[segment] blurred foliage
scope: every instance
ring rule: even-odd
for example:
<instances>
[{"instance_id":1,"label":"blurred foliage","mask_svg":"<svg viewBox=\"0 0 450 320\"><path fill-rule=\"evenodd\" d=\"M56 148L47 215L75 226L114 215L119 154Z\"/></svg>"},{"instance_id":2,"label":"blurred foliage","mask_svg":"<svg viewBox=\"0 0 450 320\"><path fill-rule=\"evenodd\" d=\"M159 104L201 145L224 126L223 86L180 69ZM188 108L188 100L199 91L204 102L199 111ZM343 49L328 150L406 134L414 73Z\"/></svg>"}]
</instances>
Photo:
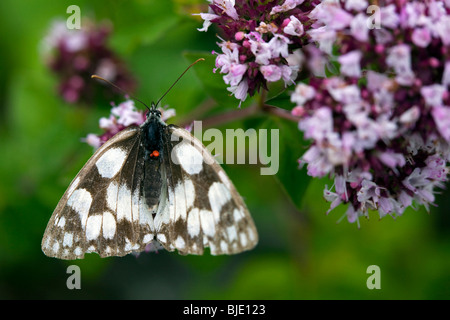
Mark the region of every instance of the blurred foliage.
<instances>
[{"instance_id":1,"label":"blurred foliage","mask_svg":"<svg viewBox=\"0 0 450 320\"><path fill-rule=\"evenodd\" d=\"M75 106L64 103L56 93L56 79L45 66L39 51L42 39L54 18L67 19L66 8L74 3L80 6L82 15L98 21L109 19L114 27L110 45L127 63L139 82L138 97L145 101L157 100L193 59L204 57L208 60L194 67L163 100L163 104L177 109L177 116L169 122L185 121L212 97L214 102L206 114L215 114L236 109L239 101L229 97L220 75L211 72L215 57L210 52L216 48L217 39L212 29L206 34L196 30L203 22L191 13L206 11L204 0L147 1L22 1L2 0L0 4L0 25L1 31L0 58L0 141L2 153L0 160L0 298L115 299L446 299L450 297L450 281L449 192L440 195L430 214L423 210L408 211L396 220L386 217L380 221L374 212L369 221L361 221L361 228L343 221L336 224L346 208L336 209L326 216L329 205L323 200L322 193L326 181L310 180L303 170L298 170L296 159L305 151L305 143L295 125L274 117L256 117L225 124L219 128L276 128L280 130L280 172L275 176L261 176L256 165L223 165L245 200L259 230L260 243L253 251L233 256L185 256L164 252L119 258L100 259L95 253L80 261L62 261L48 258L41 252L40 245L45 227L55 206L68 184L92 153L92 148L79 140L91 132L98 132L98 118L108 115L109 101L100 106ZM66 268L72 263L81 267L82 290L68 290L66 286ZM366 287L367 267L374 264L381 267L381 290L370 290ZM287 108L286 93L274 99ZM251 104L250 98L242 107Z\"/></svg>"}]
</instances>

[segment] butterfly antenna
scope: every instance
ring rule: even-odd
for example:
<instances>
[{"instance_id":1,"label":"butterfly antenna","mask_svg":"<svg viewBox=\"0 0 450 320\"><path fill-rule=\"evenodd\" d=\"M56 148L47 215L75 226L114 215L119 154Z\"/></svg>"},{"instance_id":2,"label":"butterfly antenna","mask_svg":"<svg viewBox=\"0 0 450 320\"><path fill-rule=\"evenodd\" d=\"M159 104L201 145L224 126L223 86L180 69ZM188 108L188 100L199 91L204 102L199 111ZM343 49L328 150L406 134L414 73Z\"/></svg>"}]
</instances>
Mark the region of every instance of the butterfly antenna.
<instances>
[{"instance_id":1,"label":"butterfly antenna","mask_svg":"<svg viewBox=\"0 0 450 320\"><path fill-rule=\"evenodd\" d=\"M91 78L96 79L97 79L101 80L105 82L122 92L134 99L141 103L150 111L150 108L144 102L132 95L128 93L128 92L123 89L119 87L113 83L97 75L91 75Z\"/></svg>"},{"instance_id":2,"label":"butterfly antenna","mask_svg":"<svg viewBox=\"0 0 450 320\"><path fill-rule=\"evenodd\" d=\"M199 58L185 69L185 70L176 80L169 88L161 97L157 102L156 104L152 105L153 106L156 108L156 107L159 103L165 96L175 85L183 76L190 68L200 61L204 61L206 59L202 58Z\"/></svg>"}]
</instances>

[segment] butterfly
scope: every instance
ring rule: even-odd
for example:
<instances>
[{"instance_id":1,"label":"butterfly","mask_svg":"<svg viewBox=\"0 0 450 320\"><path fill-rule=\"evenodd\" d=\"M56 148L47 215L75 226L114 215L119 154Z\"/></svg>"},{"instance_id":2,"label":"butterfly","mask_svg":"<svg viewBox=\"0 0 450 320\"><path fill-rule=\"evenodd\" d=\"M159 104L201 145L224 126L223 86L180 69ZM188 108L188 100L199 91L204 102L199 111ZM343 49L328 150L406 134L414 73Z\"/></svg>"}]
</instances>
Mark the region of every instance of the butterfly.
<instances>
[{"instance_id":1,"label":"butterfly","mask_svg":"<svg viewBox=\"0 0 450 320\"><path fill-rule=\"evenodd\" d=\"M201 255L208 246L212 255L233 254L252 249L258 243L258 234L253 220L242 198L225 172L204 145L188 131L175 125L165 123L161 118L161 113L152 102L145 122L139 126L132 126L122 130L102 145L91 157L73 180L57 205L49 221L42 240L42 250L47 256L70 260L84 258L85 253L96 252L102 257L123 256L133 252L164 250L172 251L176 250L181 254L192 254Z\"/></svg>"}]
</instances>

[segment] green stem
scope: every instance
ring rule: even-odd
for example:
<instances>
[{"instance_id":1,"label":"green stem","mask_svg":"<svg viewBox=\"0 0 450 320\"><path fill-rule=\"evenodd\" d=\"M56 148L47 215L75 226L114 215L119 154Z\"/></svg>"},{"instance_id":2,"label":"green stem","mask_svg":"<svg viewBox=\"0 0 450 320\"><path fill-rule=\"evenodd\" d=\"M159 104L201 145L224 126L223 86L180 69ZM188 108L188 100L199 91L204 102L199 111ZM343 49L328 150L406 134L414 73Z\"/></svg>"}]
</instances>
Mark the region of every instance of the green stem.
<instances>
[{"instance_id":1,"label":"green stem","mask_svg":"<svg viewBox=\"0 0 450 320\"><path fill-rule=\"evenodd\" d=\"M268 92L264 90L259 97L258 102L248 107L241 109L237 109L220 114L207 117L202 120L202 124L204 128L213 127L238 120L258 115L269 114L291 121L298 122L300 118L291 114L290 111L271 105L265 104L264 102ZM199 107L193 116L188 120L181 121L181 126L188 126L196 119L202 119L201 114L214 108L214 104L211 103L211 99L207 101Z\"/></svg>"},{"instance_id":2,"label":"green stem","mask_svg":"<svg viewBox=\"0 0 450 320\"><path fill-rule=\"evenodd\" d=\"M258 105L261 110L263 110L264 109L265 103L267 96L268 91L264 89L263 89L260 95L259 94Z\"/></svg>"},{"instance_id":3,"label":"green stem","mask_svg":"<svg viewBox=\"0 0 450 320\"><path fill-rule=\"evenodd\" d=\"M275 106L265 104L263 107L263 111L266 113L268 113L279 117L285 119L296 122L297 122L302 118L292 115L292 113L285 109L280 108Z\"/></svg>"},{"instance_id":4,"label":"green stem","mask_svg":"<svg viewBox=\"0 0 450 320\"><path fill-rule=\"evenodd\" d=\"M257 105L253 105L243 109L238 109L230 111L220 114L211 116L206 118L202 120L202 126L205 128L218 126L226 123L231 122L238 120L247 118L255 115L258 113L259 109Z\"/></svg>"}]
</instances>

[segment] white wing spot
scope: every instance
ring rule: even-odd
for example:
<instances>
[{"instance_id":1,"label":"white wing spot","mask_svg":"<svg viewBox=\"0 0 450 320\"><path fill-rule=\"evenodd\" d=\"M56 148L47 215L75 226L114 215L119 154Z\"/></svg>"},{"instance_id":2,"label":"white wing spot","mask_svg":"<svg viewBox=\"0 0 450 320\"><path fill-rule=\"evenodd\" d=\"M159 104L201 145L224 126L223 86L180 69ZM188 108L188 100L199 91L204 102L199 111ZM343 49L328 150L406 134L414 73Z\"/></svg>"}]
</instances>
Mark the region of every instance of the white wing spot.
<instances>
[{"instance_id":1,"label":"white wing spot","mask_svg":"<svg viewBox=\"0 0 450 320\"><path fill-rule=\"evenodd\" d=\"M249 237L252 242L254 242L256 240L255 233L253 230L254 229L248 228L247 232Z\"/></svg>"},{"instance_id":2,"label":"white wing spot","mask_svg":"<svg viewBox=\"0 0 450 320\"><path fill-rule=\"evenodd\" d=\"M160 241L162 243L166 243L167 239L166 241L166 238L164 234L158 234L157 237L158 241Z\"/></svg>"},{"instance_id":3,"label":"white wing spot","mask_svg":"<svg viewBox=\"0 0 450 320\"><path fill-rule=\"evenodd\" d=\"M126 185L121 185L119 188L118 196L117 209L117 220L120 221L123 219L125 219L130 222L132 222L131 210L132 206L131 191Z\"/></svg>"},{"instance_id":4,"label":"white wing spot","mask_svg":"<svg viewBox=\"0 0 450 320\"><path fill-rule=\"evenodd\" d=\"M221 251L225 253L228 252L228 247L227 243L223 240L220 243L220 245Z\"/></svg>"},{"instance_id":5,"label":"white wing spot","mask_svg":"<svg viewBox=\"0 0 450 320\"><path fill-rule=\"evenodd\" d=\"M177 128L172 131L171 141L179 141L181 137L184 143L188 142L191 145L198 150L201 150L201 155L204 163L211 165L214 163L217 163L216 159L212 156L208 150L202 145L201 141L196 138L190 134L187 130L181 128Z\"/></svg>"},{"instance_id":6,"label":"white wing spot","mask_svg":"<svg viewBox=\"0 0 450 320\"><path fill-rule=\"evenodd\" d=\"M80 256L82 253L82 249L80 247L76 247L74 251L74 254L78 256Z\"/></svg>"},{"instance_id":7,"label":"white wing spot","mask_svg":"<svg viewBox=\"0 0 450 320\"><path fill-rule=\"evenodd\" d=\"M114 181L112 181L109 185L107 189L107 194L106 198L107 202L107 205L110 210L115 211L117 206L118 184Z\"/></svg>"},{"instance_id":8,"label":"white wing spot","mask_svg":"<svg viewBox=\"0 0 450 320\"><path fill-rule=\"evenodd\" d=\"M60 248L60 244L59 243L55 241L55 242L52 248L53 252L56 252L54 253L58 252L59 248Z\"/></svg>"},{"instance_id":9,"label":"white wing spot","mask_svg":"<svg viewBox=\"0 0 450 320\"><path fill-rule=\"evenodd\" d=\"M204 233L205 234L211 237L214 237L215 233L215 228L214 217L212 212L207 210L201 210L199 213L201 225L202 229Z\"/></svg>"},{"instance_id":10,"label":"white wing spot","mask_svg":"<svg viewBox=\"0 0 450 320\"><path fill-rule=\"evenodd\" d=\"M168 196L164 189L162 192L160 198L160 203L157 210L156 215L153 222L154 224L154 229L157 231L161 230L162 226L168 223L173 218L175 213L174 210L174 193L173 191L169 186L168 191Z\"/></svg>"},{"instance_id":11,"label":"white wing spot","mask_svg":"<svg viewBox=\"0 0 450 320\"><path fill-rule=\"evenodd\" d=\"M184 182L185 187L186 201L186 208L188 209L192 207L194 203L196 194L195 192L195 188L193 183L192 180L188 179L187 178Z\"/></svg>"},{"instance_id":12,"label":"white wing spot","mask_svg":"<svg viewBox=\"0 0 450 320\"><path fill-rule=\"evenodd\" d=\"M142 242L146 244L147 243L151 242L153 240L154 236L153 234L147 234L145 235L144 236Z\"/></svg>"},{"instance_id":13,"label":"white wing spot","mask_svg":"<svg viewBox=\"0 0 450 320\"><path fill-rule=\"evenodd\" d=\"M139 222L141 225L145 225L149 226L150 230L154 231L154 223L152 215L152 212L146 203L144 198L140 198L139 201Z\"/></svg>"},{"instance_id":14,"label":"white wing spot","mask_svg":"<svg viewBox=\"0 0 450 320\"><path fill-rule=\"evenodd\" d=\"M132 218L133 221L136 222L140 220L139 211L139 191L140 190L136 189L132 196L132 206L131 210Z\"/></svg>"},{"instance_id":15,"label":"white wing spot","mask_svg":"<svg viewBox=\"0 0 450 320\"><path fill-rule=\"evenodd\" d=\"M185 248L185 242L183 238L179 235L175 241L175 246L177 249L181 249L181 250Z\"/></svg>"},{"instance_id":16,"label":"white wing spot","mask_svg":"<svg viewBox=\"0 0 450 320\"><path fill-rule=\"evenodd\" d=\"M179 219L180 218L184 220L186 219L186 196L184 186L185 185L181 182L176 185L174 192L175 208L175 214L174 219L175 221Z\"/></svg>"},{"instance_id":17,"label":"white wing spot","mask_svg":"<svg viewBox=\"0 0 450 320\"><path fill-rule=\"evenodd\" d=\"M125 251L129 251L133 248L132 244L128 238L125 238L126 245L125 243L124 249Z\"/></svg>"},{"instance_id":18,"label":"white wing spot","mask_svg":"<svg viewBox=\"0 0 450 320\"><path fill-rule=\"evenodd\" d=\"M94 216L90 216L87 220L86 229L86 240L90 241L91 240L97 239L100 234L101 229L102 225L102 215L92 215Z\"/></svg>"},{"instance_id":19,"label":"white wing spot","mask_svg":"<svg viewBox=\"0 0 450 320\"><path fill-rule=\"evenodd\" d=\"M66 233L64 234L63 245L65 247L71 247L73 243L73 234L71 233Z\"/></svg>"},{"instance_id":20,"label":"white wing spot","mask_svg":"<svg viewBox=\"0 0 450 320\"><path fill-rule=\"evenodd\" d=\"M65 221L65 217L60 217L59 222L58 220L57 226L61 228L64 228L66 220Z\"/></svg>"},{"instance_id":21,"label":"white wing spot","mask_svg":"<svg viewBox=\"0 0 450 320\"><path fill-rule=\"evenodd\" d=\"M211 242L209 244L210 251L212 255L216 255L217 253L217 249L215 244Z\"/></svg>"},{"instance_id":22,"label":"white wing spot","mask_svg":"<svg viewBox=\"0 0 450 320\"><path fill-rule=\"evenodd\" d=\"M210 187L208 192L208 196L212 210L214 214L215 222L219 224L220 218L220 212L222 208L223 205L228 202L231 198L231 194L227 188L226 189L225 185L219 182L214 182Z\"/></svg>"},{"instance_id":23,"label":"white wing spot","mask_svg":"<svg viewBox=\"0 0 450 320\"><path fill-rule=\"evenodd\" d=\"M172 152L171 158L173 163L178 164L189 174L198 174L202 170L203 166L203 157L201 153L193 146L186 142L182 142L175 146Z\"/></svg>"},{"instance_id":24,"label":"white wing spot","mask_svg":"<svg viewBox=\"0 0 450 320\"><path fill-rule=\"evenodd\" d=\"M92 197L90 193L85 189L76 189L72 194L68 200L67 205L77 212L80 218L83 230L85 227L87 218L92 201Z\"/></svg>"},{"instance_id":25,"label":"white wing spot","mask_svg":"<svg viewBox=\"0 0 450 320\"><path fill-rule=\"evenodd\" d=\"M238 235L240 235L240 240L241 246L246 247L247 243L247 237L245 233L242 232Z\"/></svg>"},{"instance_id":26,"label":"white wing spot","mask_svg":"<svg viewBox=\"0 0 450 320\"><path fill-rule=\"evenodd\" d=\"M241 220L244 216L242 211L237 209L236 207L233 211L233 215L235 222L237 222Z\"/></svg>"},{"instance_id":27,"label":"white wing spot","mask_svg":"<svg viewBox=\"0 0 450 320\"><path fill-rule=\"evenodd\" d=\"M45 248L49 249L50 247L50 239L51 238L47 237L43 246Z\"/></svg>"},{"instance_id":28,"label":"white wing spot","mask_svg":"<svg viewBox=\"0 0 450 320\"><path fill-rule=\"evenodd\" d=\"M233 241L237 240L237 233L236 228L235 226L231 226L226 228L229 242L233 242Z\"/></svg>"},{"instance_id":29,"label":"white wing spot","mask_svg":"<svg viewBox=\"0 0 450 320\"><path fill-rule=\"evenodd\" d=\"M127 155L125 151L119 148L111 148L104 153L96 162L97 168L100 175L105 178L112 178L119 172L122 167Z\"/></svg>"},{"instance_id":30,"label":"white wing spot","mask_svg":"<svg viewBox=\"0 0 450 320\"><path fill-rule=\"evenodd\" d=\"M102 231L104 239L111 239L114 237L116 230L116 222L114 216L109 212L107 211L103 213Z\"/></svg>"},{"instance_id":31,"label":"white wing spot","mask_svg":"<svg viewBox=\"0 0 450 320\"><path fill-rule=\"evenodd\" d=\"M199 208L192 208L188 214L187 221L187 228L188 234L192 237L194 237L198 235L200 231Z\"/></svg>"}]
</instances>

